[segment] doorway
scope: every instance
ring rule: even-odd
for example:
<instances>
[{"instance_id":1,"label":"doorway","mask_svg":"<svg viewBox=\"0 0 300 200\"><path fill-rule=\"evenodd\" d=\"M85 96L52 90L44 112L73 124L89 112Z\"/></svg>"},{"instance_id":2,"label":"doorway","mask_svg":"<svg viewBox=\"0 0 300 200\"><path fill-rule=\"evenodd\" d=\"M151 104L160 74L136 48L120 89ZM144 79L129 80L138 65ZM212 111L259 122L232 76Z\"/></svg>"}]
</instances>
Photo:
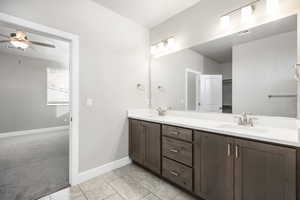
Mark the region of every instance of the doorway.
<instances>
[{"instance_id":1,"label":"doorway","mask_svg":"<svg viewBox=\"0 0 300 200\"><path fill-rule=\"evenodd\" d=\"M69 101L70 97L69 84L70 63L69 62L69 43L67 42L43 36L11 26L6 26L2 25L0 28L0 86L1 98L0 111L0 158L0 199L13 200L31 200L56 191L69 186L69 153L70 107Z\"/></svg>"},{"instance_id":2,"label":"doorway","mask_svg":"<svg viewBox=\"0 0 300 200\"><path fill-rule=\"evenodd\" d=\"M202 74L201 72L187 68L185 70L185 111L194 111L201 112L199 111L210 112L222 112L222 103L223 99L222 94L223 93L222 89L223 85L222 80L222 75L216 75Z\"/></svg>"},{"instance_id":3,"label":"doorway","mask_svg":"<svg viewBox=\"0 0 300 200\"><path fill-rule=\"evenodd\" d=\"M70 100L69 104L70 110L70 116L69 120L71 120L67 139L69 145L67 148L69 151L69 166L67 170L68 172L68 184L76 184L79 172L78 159L78 133L79 111L79 84L78 80L79 72L78 73L79 67L79 37L70 33L65 32L38 24L25 20L2 13L0 13L0 26L4 26L18 30L22 30L31 33L46 37L50 39L57 39L61 41L68 42L69 44L70 82ZM16 174L12 174L12 176L16 177ZM18 198L23 199L20 195ZM17 135L20 133L16 132L15 134ZM3 192L3 188L1 188L1 192ZM30 134L34 133L33 130Z\"/></svg>"}]
</instances>

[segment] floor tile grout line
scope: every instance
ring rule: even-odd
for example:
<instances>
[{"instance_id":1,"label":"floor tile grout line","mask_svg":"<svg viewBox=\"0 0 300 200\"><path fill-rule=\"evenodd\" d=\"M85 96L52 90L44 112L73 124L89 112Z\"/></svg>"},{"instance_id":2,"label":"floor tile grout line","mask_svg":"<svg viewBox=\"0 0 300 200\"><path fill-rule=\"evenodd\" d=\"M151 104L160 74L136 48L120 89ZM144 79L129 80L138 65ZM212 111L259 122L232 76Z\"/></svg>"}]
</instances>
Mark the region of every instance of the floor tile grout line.
<instances>
[{"instance_id":1,"label":"floor tile grout line","mask_svg":"<svg viewBox=\"0 0 300 200\"><path fill-rule=\"evenodd\" d=\"M140 186L144 189L149 192L149 193L141 197L140 199L142 199L151 194L151 191L146 188L136 181L133 179L135 178L133 178L128 174L127 176ZM115 187L110 183L107 183L118 193L116 194L120 194L119 195L122 199L126 200L127 199L122 196L124 195L121 195ZM117 178L119 179L124 179L123 175L122 177ZM126 176L125 174L124 176Z\"/></svg>"},{"instance_id":2,"label":"floor tile grout line","mask_svg":"<svg viewBox=\"0 0 300 200\"><path fill-rule=\"evenodd\" d=\"M86 194L85 194L83 189L81 187L79 183L78 185L79 189L82 194L86 200L89 200Z\"/></svg>"},{"instance_id":3,"label":"floor tile grout line","mask_svg":"<svg viewBox=\"0 0 300 200\"><path fill-rule=\"evenodd\" d=\"M162 200L159 196L152 192L151 193L152 195L156 197L160 200Z\"/></svg>"},{"instance_id":4,"label":"floor tile grout line","mask_svg":"<svg viewBox=\"0 0 300 200\"><path fill-rule=\"evenodd\" d=\"M108 183L109 185L110 186L111 186L114 191L123 199L125 200L126 198L123 197L119 192L112 184ZM116 178L116 180L117 180L117 179Z\"/></svg>"},{"instance_id":5,"label":"floor tile grout line","mask_svg":"<svg viewBox=\"0 0 300 200\"><path fill-rule=\"evenodd\" d=\"M103 200L107 199L113 196L114 195L118 195L122 200L126 200L126 198L119 192L117 188L114 187L113 182L119 179L126 179L126 177L127 177L136 184L147 191L147 194L143 195L137 200L141 200L151 195L152 195L158 199L158 200L162 200L158 195L154 193L149 189L142 184L129 172L126 173L122 172L121 174L117 175L118 176L114 179L110 180L103 177L103 183L105 183L109 185L115 193L107 196L108 197L103 198ZM81 185L80 183L78 186L80 190L80 191L86 200L89 200L84 190ZM98 177L101 178L101 176ZM115 170L111 171L112 172Z\"/></svg>"},{"instance_id":6,"label":"floor tile grout line","mask_svg":"<svg viewBox=\"0 0 300 200\"><path fill-rule=\"evenodd\" d=\"M112 185L108 183L116 193L114 194L113 195L117 194L118 195L124 200L126 199L115 189ZM112 195L111 195L111 196L112 196Z\"/></svg>"}]
</instances>

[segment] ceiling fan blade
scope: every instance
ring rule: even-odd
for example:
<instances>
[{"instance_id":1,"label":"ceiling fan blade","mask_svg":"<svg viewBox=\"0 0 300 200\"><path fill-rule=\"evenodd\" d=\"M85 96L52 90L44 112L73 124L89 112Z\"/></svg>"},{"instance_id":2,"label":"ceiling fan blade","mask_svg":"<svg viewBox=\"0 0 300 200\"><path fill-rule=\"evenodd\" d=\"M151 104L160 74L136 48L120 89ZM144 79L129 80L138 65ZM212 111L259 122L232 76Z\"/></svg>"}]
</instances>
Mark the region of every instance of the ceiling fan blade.
<instances>
[{"instance_id":1,"label":"ceiling fan blade","mask_svg":"<svg viewBox=\"0 0 300 200\"><path fill-rule=\"evenodd\" d=\"M28 41L29 44L37 45L51 48L56 48L55 45L45 43L33 41Z\"/></svg>"},{"instance_id":2,"label":"ceiling fan blade","mask_svg":"<svg viewBox=\"0 0 300 200\"><path fill-rule=\"evenodd\" d=\"M1 37L9 38L10 37L1 33L0 34Z\"/></svg>"},{"instance_id":3,"label":"ceiling fan blade","mask_svg":"<svg viewBox=\"0 0 300 200\"><path fill-rule=\"evenodd\" d=\"M0 43L7 43L11 41L9 40L4 40L0 41Z\"/></svg>"}]
</instances>

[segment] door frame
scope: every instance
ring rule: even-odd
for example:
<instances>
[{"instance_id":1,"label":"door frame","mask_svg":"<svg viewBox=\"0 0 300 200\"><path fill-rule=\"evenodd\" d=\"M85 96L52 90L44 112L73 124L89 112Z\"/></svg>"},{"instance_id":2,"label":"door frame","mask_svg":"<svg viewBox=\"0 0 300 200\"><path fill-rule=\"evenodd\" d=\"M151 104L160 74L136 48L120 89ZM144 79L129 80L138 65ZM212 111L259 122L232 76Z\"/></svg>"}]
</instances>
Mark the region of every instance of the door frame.
<instances>
[{"instance_id":1,"label":"door frame","mask_svg":"<svg viewBox=\"0 0 300 200\"><path fill-rule=\"evenodd\" d=\"M79 173L79 36L46 26L6 14L0 12L0 23L4 25L16 27L26 31L27 30L34 33L41 35L58 39L66 41L70 43L70 92L70 105L69 103L71 109L70 116L69 141L69 183L74 186L77 182Z\"/></svg>"},{"instance_id":2,"label":"door frame","mask_svg":"<svg viewBox=\"0 0 300 200\"><path fill-rule=\"evenodd\" d=\"M197 77L196 78L196 107L195 112L198 111L198 106L197 106L199 101L199 97L198 92L199 86L198 81L199 83L199 77L202 73L202 72L194 70L190 68L186 68L185 71L185 111L188 111L188 73L192 73L196 74Z\"/></svg>"}]
</instances>

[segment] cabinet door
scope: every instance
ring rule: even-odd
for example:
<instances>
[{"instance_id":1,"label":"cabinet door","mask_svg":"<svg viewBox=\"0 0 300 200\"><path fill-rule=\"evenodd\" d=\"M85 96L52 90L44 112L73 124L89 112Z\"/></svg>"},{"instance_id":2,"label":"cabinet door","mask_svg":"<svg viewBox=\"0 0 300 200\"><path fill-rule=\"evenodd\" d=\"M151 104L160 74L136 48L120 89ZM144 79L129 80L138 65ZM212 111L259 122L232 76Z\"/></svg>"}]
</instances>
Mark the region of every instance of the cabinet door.
<instances>
[{"instance_id":1,"label":"cabinet door","mask_svg":"<svg viewBox=\"0 0 300 200\"><path fill-rule=\"evenodd\" d=\"M196 132L194 136L195 137L194 158L194 166L195 170L194 175L195 186L194 190L197 195L208 200L233 200L234 187L233 182L234 168L233 139L223 136L200 132Z\"/></svg>"},{"instance_id":2,"label":"cabinet door","mask_svg":"<svg viewBox=\"0 0 300 200\"><path fill-rule=\"evenodd\" d=\"M159 124L154 123L142 122L145 127L145 150L144 165L149 169L158 174L160 174L161 170L161 125Z\"/></svg>"},{"instance_id":3,"label":"cabinet door","mask_svg":"<svg viewBox=\"0 0 300 200\"><path fill-rule=\"evenodd\" d=\"M129 155L132 160L140 164L143 164L144 160L144 156L145 152L144 148L145 142L145 126L144 128L140 121L136 120L130 120L129 123Z\"/></svg>"},{"instance_id":4,"label":"cabinet door","mask_svg":"<svg viewBox=\"0 0 300 200\"><path fill-rule=\"evenodd\" d=\"M288 148L243 140L236 140L235 178L235 200L296 200L296 150Z\"/></svg>"}]
</instances>

